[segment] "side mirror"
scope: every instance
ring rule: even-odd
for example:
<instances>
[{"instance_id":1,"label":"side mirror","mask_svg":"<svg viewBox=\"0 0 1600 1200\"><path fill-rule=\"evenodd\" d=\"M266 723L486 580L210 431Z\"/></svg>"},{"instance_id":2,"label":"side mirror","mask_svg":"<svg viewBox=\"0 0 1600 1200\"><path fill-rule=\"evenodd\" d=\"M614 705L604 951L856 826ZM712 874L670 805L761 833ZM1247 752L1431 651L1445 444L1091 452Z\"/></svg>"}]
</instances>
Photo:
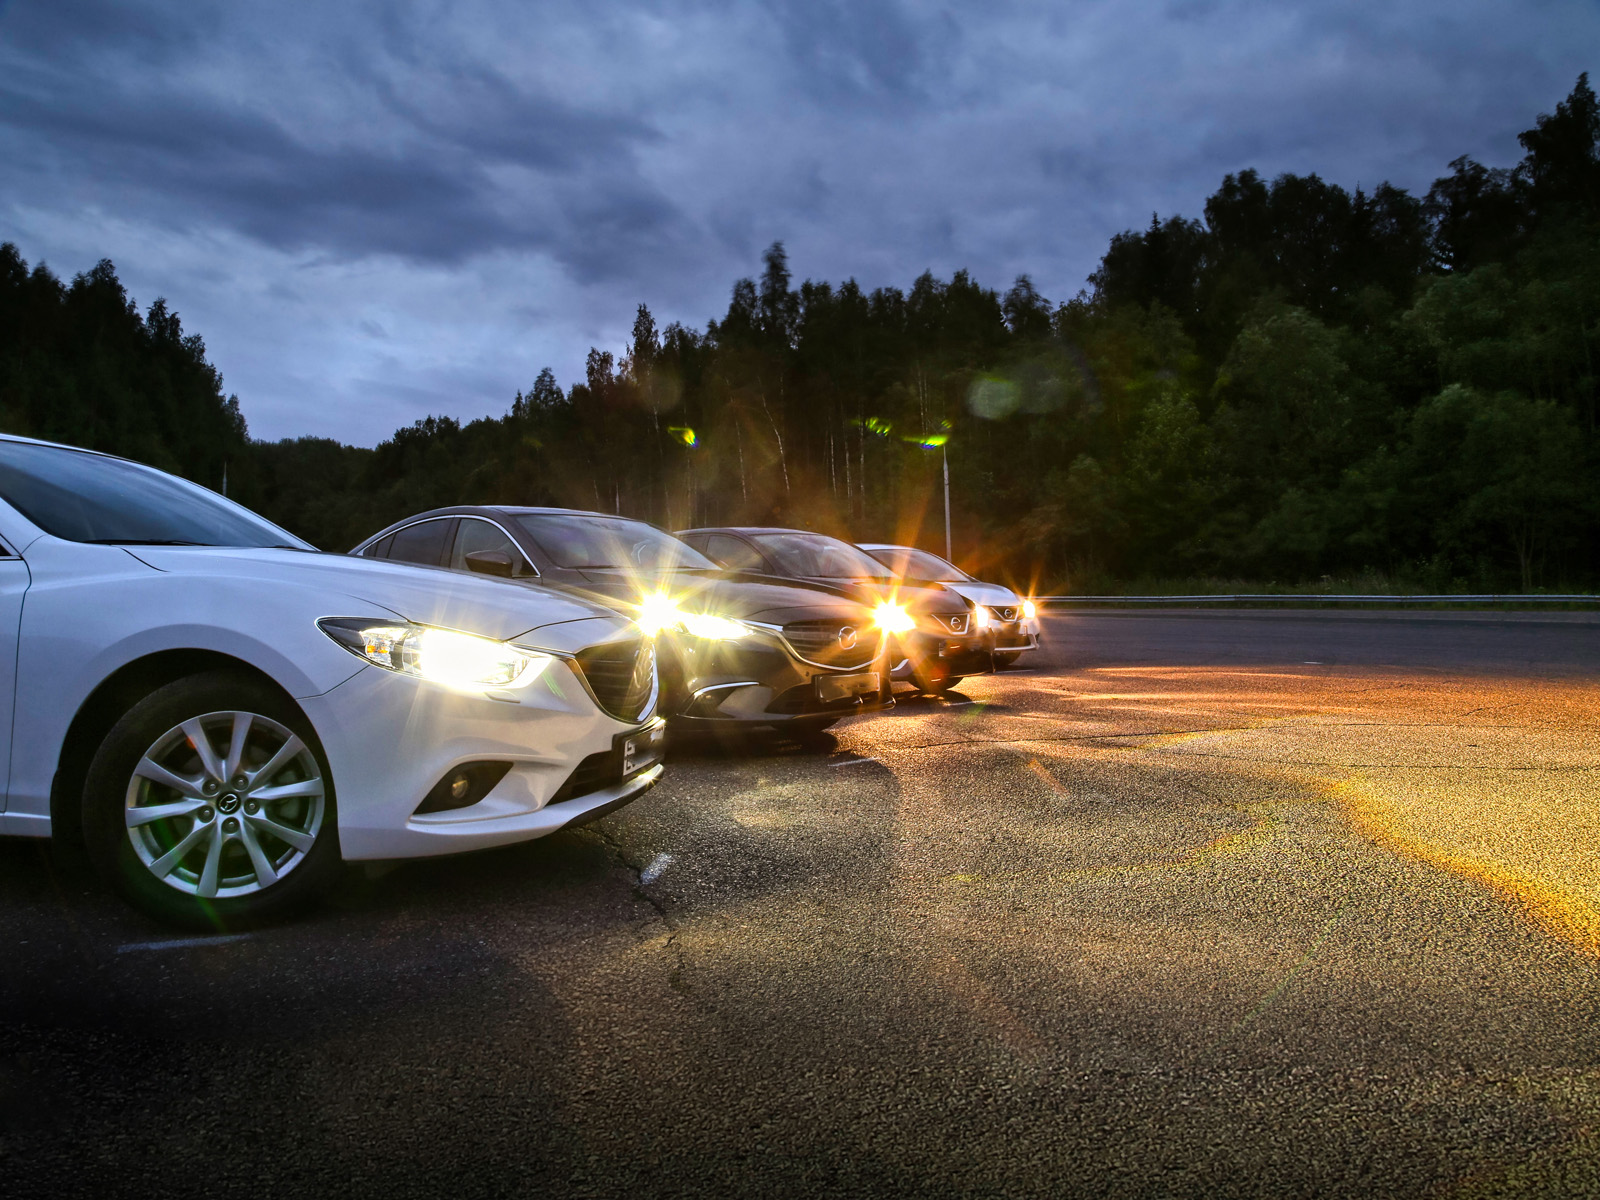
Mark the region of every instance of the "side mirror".
<instances>
[{"instance_id":1,"label":"side mirror","mask_svg":"<svg viewBox=\"0 0 1600 1200\"><path fill-rule=\"evenodd\" d=\"M514 574L514 563L512 557L504 551L470 551L464 556L465 564L470 571L498 577L511 578Z\"/></svg>"}]
</instances>

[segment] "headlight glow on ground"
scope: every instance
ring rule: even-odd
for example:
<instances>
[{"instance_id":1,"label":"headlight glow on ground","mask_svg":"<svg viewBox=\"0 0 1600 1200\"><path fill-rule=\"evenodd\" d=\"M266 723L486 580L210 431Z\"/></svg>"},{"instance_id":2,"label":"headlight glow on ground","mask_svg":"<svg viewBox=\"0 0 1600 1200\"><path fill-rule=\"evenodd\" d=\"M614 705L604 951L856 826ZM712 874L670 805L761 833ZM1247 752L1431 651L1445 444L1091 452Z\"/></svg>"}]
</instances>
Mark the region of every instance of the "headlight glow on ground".
<instances>
[{"instance_id":1,"label":"headlight glow on ground","mask_svg":"<svg viewBox=\"0 0 1600 1200\"><path fill-rule=\"evenodd\" d=\"M915 622L904 606L887 601L883 601L877 605L874 611L874 621L878 628L890 633L907 632L915 628Z\"/></svg>"}]
</instances>

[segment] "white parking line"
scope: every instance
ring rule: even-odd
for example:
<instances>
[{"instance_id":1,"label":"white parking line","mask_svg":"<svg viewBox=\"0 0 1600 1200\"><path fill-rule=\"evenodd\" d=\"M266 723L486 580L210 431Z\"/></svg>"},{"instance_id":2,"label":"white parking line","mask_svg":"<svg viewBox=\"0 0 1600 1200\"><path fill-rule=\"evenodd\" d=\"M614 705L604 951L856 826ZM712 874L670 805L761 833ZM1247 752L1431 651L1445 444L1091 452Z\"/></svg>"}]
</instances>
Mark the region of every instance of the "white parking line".
<instances>
[{"instance_id":1,"label":"white parking line","mask_svg":"<svg viewBox=\"0 0 1600 1200\"><path fill-rule=\"evenodd\" d=\"M117 953L175 948L185 948L225 944L249 939L250 934L236 934L201 937L170 939L127 944L117 947Z\"/></svg>"},{"instance_id":2,"label":"white parking line","mask_svg":"<svg viewBox=\"0 0 1600 1200\"><path fill-rule=\"evenodd\" d=\"M657 855L640 873L640 883L646 885L653 883L674 861L674 857L666 852Z\"/></svg>"},{"instance_id":3,"label":"white parking line","mask_svg":"<svg viewBox=\"0 0 1600 1200\"><path fill-rule=\"evenodd\" d=\"M881 760L875 757L863 757L832 762L829 765L836 768L872 763L880 762Z\"/></svg>"}]
</instances>

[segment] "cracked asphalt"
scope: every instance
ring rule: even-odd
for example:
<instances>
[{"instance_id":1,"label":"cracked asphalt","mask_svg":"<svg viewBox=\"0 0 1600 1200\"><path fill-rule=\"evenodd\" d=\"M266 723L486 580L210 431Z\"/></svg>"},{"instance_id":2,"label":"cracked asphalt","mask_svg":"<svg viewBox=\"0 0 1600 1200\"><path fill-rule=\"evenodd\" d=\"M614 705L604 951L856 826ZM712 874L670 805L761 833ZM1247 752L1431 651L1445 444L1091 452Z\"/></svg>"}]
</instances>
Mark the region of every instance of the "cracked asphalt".
<instances>
[{"instance_id":1,"label":"cracked asphalt","mask_svg":"<svg viewBox=\"0 0 1600 1200\"><path fill-rule=\"evenodd\" d=\"M98 890L77 864L35 843L0 844L0 1195L421 1195L1576 1196L1600 1191L1600 613L1125 612L1053 615L1046 650L1014 671L969 681L945 701L915 698L806 744L675 742L665 782L600 824L503 851L406 865L375 881L351 879L326 907L297 922L235 939L193 940L150 925Z\"/></svg>"}]
</instances>

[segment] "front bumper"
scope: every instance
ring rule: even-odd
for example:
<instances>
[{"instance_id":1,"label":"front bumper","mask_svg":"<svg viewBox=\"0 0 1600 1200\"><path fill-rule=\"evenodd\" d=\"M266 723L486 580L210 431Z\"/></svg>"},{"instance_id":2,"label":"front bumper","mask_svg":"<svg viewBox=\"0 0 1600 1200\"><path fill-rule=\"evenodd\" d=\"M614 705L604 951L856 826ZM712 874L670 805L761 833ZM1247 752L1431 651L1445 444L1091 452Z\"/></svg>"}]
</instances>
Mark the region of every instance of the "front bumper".
<instances>
[{"instance_id":1,"label":"front bumper","mask_svg":"<svg viewBox=\"0 0 1600 1200\"><path fill-rule=\"evenodd\" d=\"M919 630L913 633L899 635L894 656L896 663L891 676L896 681L911 680L914 669L924 664L937 667L938 673L961 677L991 672L993 668L990 640L986 634L980 632L958 635L929 633Z\"/></svg>"},{"instance_id":2,"label":"front bumper","mask_svg":"<svg viewBox=\"0 0 1600 1200\"><path fill-rule=\"evenodd\" d=\"M661 644L662 712L683 727L728 728L783 725L798 720L843 717L893 707L888 692L887 648L881 645L868 660L849 666L829 666L805 659L776 626L757 625L754 633L738 640L712 641L685 634L672 635ZM826 700L819 691L818 680L837 680L876 672L878 687L870 696Z\"/></svg>"},{"instance_id":3,"label":"front bumper","mask_svg":"<svg viewBox=\"0 0 1600 1200\"><path fill-rule=\"evenodd\" d=\"M989 630L994 653L1019 653L1038 649L1040 644L1037 621L1022 621L997 623Z\"/></svg>"},{"instance_id":4,"label":"front bumper","mask_svg":"<svg viewBox=\"0 0 1600 1200\"><path fill-rule=\"evenodd\" d=\"M661 777L659 763L569 799L555 799L582 763L612 750L617 734L646 727L652 714L638 722L621 721L598 709L580 678L566 660L556 659L535 682L503 701L368 667L327 693L299 701L322 741L334 783L342 854L348 860L408 858L495 847L543 836L639 796ZM509 763L508 771L477 803L464 808L421 814L415 812L433 787L451 771L480 762Z\"/></svg>"}]
</instances>

